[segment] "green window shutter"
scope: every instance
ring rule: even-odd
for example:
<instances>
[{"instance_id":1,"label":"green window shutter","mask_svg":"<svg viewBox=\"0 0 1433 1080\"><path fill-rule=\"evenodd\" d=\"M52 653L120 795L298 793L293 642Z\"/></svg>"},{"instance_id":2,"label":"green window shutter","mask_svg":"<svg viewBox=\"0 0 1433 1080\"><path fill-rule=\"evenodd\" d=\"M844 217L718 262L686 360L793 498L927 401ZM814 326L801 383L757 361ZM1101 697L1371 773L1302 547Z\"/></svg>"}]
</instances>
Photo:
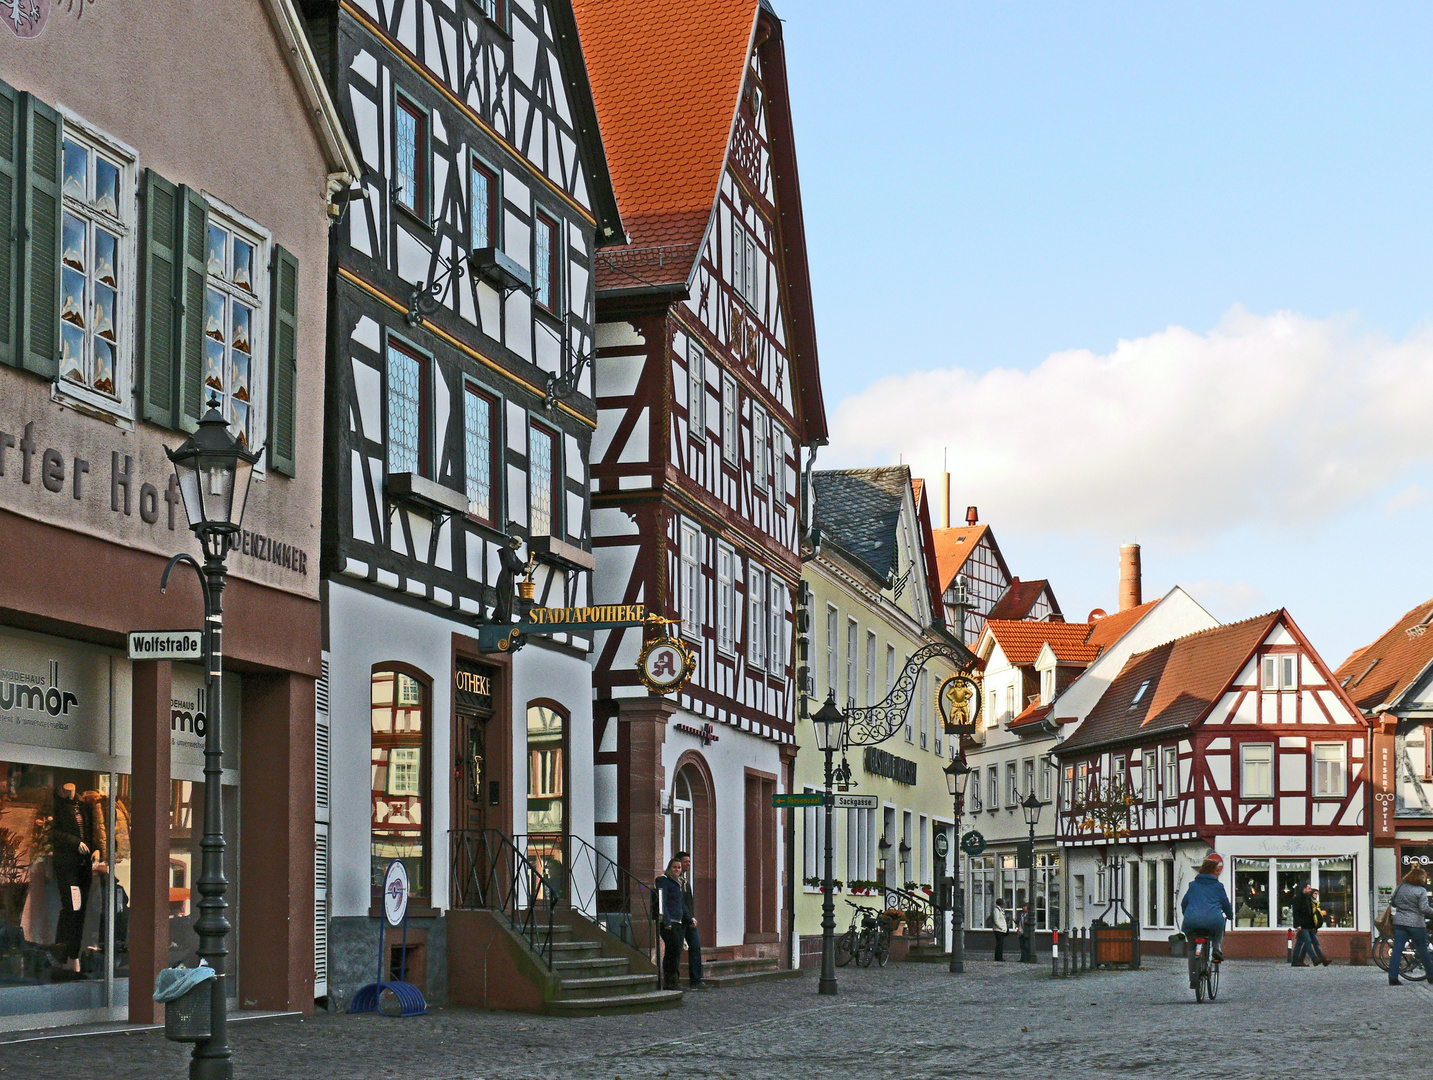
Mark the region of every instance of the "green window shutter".
<instances>
[{"instance_id":1,"label":"green window shutter","mask_svg":"<svg viewBox=\"0 0 1433 1080\"><path fill-rule=\"evenodd\" d=\"M270 392L268 447L270 468L289 477L295 475L296 442L296 407L297 283L298 264L295 257L281 246L275 245L271 267Z\"/></svg>"},{"instance_id":2,"label":"green window shutter","mask_svg":"<svg viewBox=\"0 0 1433 1080\"><path fill-rule=\"evenodd\" d=\"M21 318L19 353L22 366L51 380L58 376L60 289L59 261L60 255L61 199L60 186L62 127L59 114L26 92L21 97L25 162L22 186L20 235L24 260L19 303Z\"/></svg>"},{"instance_id":3,"label":"green window shutter","mask_svg":"<svg viewBox=\"0 0 1433 1080\"><path fill-rule=\"evenodd\" d=\"M139 364L143 418L168 427L175 427L175 392L177 311L176 296L176 232L179 189L148 168L143 176L143 203L144 219L141 231L141 278L138 316L142 331Z\"/></svg>"},{"instance_id":4,"label":"green window shutter","mask_svg":"<svg viewBox=\"0 0 1433 1080\"><path fill-rule=\"evenodd\" d=\"M180 427L188 432L195 429L204 411L205 399L203 382L204 364L204 327L206 303L207 245L207 204L200 193L186 186L179 189L178 204L180 219L177 234L180 249L175 252L177 275L175 291L180 300L177 338L178 372L177 399Z\"/></svg>"},{"instance_id":5,"label":"green window shutter","mask_svg":"<svg viewBox=\"0 0 1433 1080\"><path fill-rule=\"evenodd\" d=\"M0 81L0 363L14 365L17 361L15 345L17 327L15 319L18 278L16 231L18 214L19 164L19 96L12 87Z\"/></svg>"}]
</instances>

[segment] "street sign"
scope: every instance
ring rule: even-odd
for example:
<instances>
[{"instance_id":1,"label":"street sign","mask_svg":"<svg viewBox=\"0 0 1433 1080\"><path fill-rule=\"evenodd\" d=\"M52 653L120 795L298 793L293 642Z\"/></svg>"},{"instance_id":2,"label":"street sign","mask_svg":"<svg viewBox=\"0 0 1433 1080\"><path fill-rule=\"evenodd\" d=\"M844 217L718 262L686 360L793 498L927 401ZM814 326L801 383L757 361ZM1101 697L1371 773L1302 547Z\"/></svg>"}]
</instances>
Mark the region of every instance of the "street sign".
<instances>
[{"instance_id":1,"label":"street sign","mask_svg":"<svg viewBox=\"0 0 1433 1080\"><path fill-rule=\"evenodd\" d=\"M879 808L880 803L878 797L873 795L834 794L833 799L833 809L868 809L873 810Z\"/></svg>"},{"instance_id":2,"label":"street sign","mask_svg":"<svg viewBox=\"0 0 1433 1080\"><path fill-rule=\"evenodd\" d=\"M788 808L822 806L825 796L820 792L774 794L772 798L772 804L774 808Z\"/></svg>"},{"instance_id":3,"label":"street sign","mask_svg":"<svg viewBox=\"0 0 1433 1080\"><path fill-rule=\"evenodd\" d=\"M949 847L949 840L944 828L936 832L933 843L934 851L937 858L944 859L948 853Z\"/></svg>"},{"instance_id":4,"label":"street sign","mask_svg":"<svg viewBox=\"0 0 1433 1080\"><path fill-rule=\"evenodd\" d=\"M187 631L165 631L151 632L133 631L128 634L128 655L131 660L186 660L203 659L203 635L201 630Z\"/></svg>"},{"instance_id":5,"label":"street sign","mask_svg":"<svg viewBox=\"0 0 1433 1080\"><path fill-rule=\"evenodd\" d=\"M978 830L972 830L964 834L960 844L961 849L970 856L978 856L987 848L986 840Z\"/></svg>"},{"instance_id":6,"label":"street sign","mask_svg":"<svg viewBox=\"0 0 1433 1080\"><path fill-rule=\"evenodd\" d=\"M383 896L385 917L389 925L397 927L403 924L408 904L409 892L409 883L405 864L399 860L393 860L388 866L384 881Z\"/></svg>"}]
</instances>

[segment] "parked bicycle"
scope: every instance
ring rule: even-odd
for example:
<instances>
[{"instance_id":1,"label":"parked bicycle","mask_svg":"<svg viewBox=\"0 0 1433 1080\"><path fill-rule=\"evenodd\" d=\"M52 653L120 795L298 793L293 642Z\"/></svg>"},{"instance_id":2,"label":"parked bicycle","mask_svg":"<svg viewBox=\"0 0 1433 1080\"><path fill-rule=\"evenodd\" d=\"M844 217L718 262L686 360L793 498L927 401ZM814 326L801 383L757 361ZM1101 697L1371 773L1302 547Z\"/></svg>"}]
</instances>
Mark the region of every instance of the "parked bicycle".
<instances>
[{"instance_id":1,"label":"parked bicycle","mask_svg":"<svg viewBox=\"0 0 1433 1080\"><path fill-rule=\"evenodd\" d=\"M864 907L846 899L845 903L853 909L850 927L835 941L835 964L842 967L847 966L855 954L860 937L863 913L872 913L874 909Z\"/></svg>"},{"instance_id":2,"label":"parked bicycle","mask_svg":"<svg viewBox=\"0 0 1433 1080\"><path fill-rule=\"evenodd\" d=\"M868 968L873 960L880 966L884 967L889 958L892 931L889 921L883 912L846 900L847 905L853 908L851 923L848 929L835 941L835 961L838 966L846 966L854 958L859 966Z\"/></svg>"},{"instance_id":3,"label":"parked bicycle","mask_svg":"<svg viewBox=\"0 0 1433 1080\"><path fill-rule=\"evenodd\" d=\"M1220 960L1213 955L1213 942L1208 935L1195 931L1189 943L1189 968L1190 986L1195 992L1197 1001L1201 1003L1207 999L1211 1001L1216 1000L1218 991Z\"/></svg>"}]
</instances>

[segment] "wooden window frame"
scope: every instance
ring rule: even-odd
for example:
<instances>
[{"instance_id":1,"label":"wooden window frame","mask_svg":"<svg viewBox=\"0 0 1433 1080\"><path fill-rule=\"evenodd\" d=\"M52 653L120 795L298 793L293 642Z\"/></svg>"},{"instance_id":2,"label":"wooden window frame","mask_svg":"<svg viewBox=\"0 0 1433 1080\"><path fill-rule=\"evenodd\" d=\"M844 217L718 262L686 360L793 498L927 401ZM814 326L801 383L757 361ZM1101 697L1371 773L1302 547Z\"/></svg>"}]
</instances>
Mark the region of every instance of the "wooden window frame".
<instances>
[{"instance_id":1,"label":"wooden window frame","mask_svg":"<svg viewBox=\"0 0 1433 1080\"><path fill-rule=\"evenodd\" d=\"M469 207L469 221L468 238L470 249L476 250L480 247L502 248L501 223L502 219L501 210L502 201L501 172L476 153L471 153L469 160L468 185ZM487 242L484 246L474 243L473 226L476 220L476 210L473 179L476 173L485 174L489 184L489 203L486 216Z\"/></svg>"},{"instance_id":2,"label":"wooden window frame","mask_svg":"<svg viewBox=\"0 0 1433 1080\"><path fill-rule=\"evenodd\" d=\"M393 183L393 204L427 228L431 226L431 114L410 94L399 86L394 89L392 147L394 172ZM417 126L414 151L414 180L415 205L410 205L403 200L398 189L398 147L397 122L399 109L415 118Z\"/></svg>"},{"instance_id":3,"label":"wooden window frame","mask_svg":"<svg viewBox=\"0 0 1433 1080\"><path fill-rule=\"evenodd\" d=\"M561 218L539 208L534 211L532 235L533 303L535 309L555 318L560 318L563 310L563 275L561 271L562 231ZM548 279L551 302L546 304L538 295L536 270L537 265L539 221L549 229L549 241L548 250L549 268Z\"/></svg>"},{"instance_id":4,"label":"wooden window frame","mask_svg":"<svg viewBox=\"0 0 1433 1080\"><path fill-rule=\"evenodd\" d=\"M384 358L384 462L386 472L392 472L389 454L391 426L388 354L392 349L417 362L419 366L418 402L419 406L418 463L416 474L432 480L432 434L431 430L432 356L396 334L390 333L385 341Z\"/></svg>"},{"instance_id":5,"label":"wooden window frame","mask_svg":"<svg viewBox=\"0 0 1433 1080\"><path fill-rule=\"evenodd\" d=\"M466 496L469 480L466 442L467 436L467 405L470 396L489 408L489 451L488 456L489 504L490 516L484 517L472 511L472 499L469 494L468 519L494 529L501 529L499 508L502 504L501 470L499 466L502 442L501 420L502 412L502 402L500 398L479 384L470 380L464 380L463 394L464 466L464 492Z\"/></svg>"}]
</instances>

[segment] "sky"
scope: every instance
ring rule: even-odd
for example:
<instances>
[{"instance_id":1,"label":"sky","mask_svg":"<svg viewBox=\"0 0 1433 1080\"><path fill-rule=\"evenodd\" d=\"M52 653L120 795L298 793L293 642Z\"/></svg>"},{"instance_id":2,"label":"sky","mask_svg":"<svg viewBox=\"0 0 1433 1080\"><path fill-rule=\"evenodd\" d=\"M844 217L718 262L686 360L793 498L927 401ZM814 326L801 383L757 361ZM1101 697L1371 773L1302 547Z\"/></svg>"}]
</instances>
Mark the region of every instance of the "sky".
<instances>
[{"instance_id":1,"label":"sky","mask_svg":"<svg viewBox=\"0 0 1433 1080\"><path fill-rule=\"evenodd\" d=\"M1285 607L1332 667L1433 592L1433 273L1433 63L1433 4L886 3L877 28L869 5L837 0L774 0L785 35L830 440L817 468L906 463L933 481L948 459L957 519L971 503L992 527L1014 575L1049 579L1068 619L1116 605L1119 543L1141 543L1146 600L1178 584L1225 622Z\"/></svg>"}]
</instances>

